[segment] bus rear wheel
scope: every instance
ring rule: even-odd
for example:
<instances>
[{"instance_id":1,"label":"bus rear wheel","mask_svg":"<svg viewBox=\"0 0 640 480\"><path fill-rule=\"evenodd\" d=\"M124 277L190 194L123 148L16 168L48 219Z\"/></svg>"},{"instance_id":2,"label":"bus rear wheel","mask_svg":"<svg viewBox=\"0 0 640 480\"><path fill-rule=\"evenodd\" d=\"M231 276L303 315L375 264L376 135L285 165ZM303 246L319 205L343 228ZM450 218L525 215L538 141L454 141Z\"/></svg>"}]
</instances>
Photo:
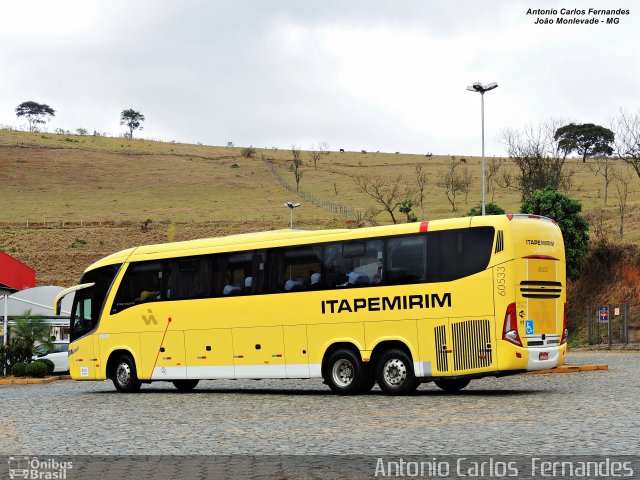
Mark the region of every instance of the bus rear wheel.
<instances>
[{"instance_id":1,"label":"bus rear wheel","mask_svg":"<svg viewBox=\"0 0 640 480\"><path fill-rule=\"evenodd\" d=\"M328 359L326 364L324 377L326 382L334 393L342 395L355 395L363 392L369 384L370 374L369 374L356 354L349 350L345 349L340 349L331 354Z\"/></svg>"},{"instance_id":2,"label":"bus rear wheel","mask_svg":"<svg viewBox=\"0 0 640 480\"><path fill-rule=\"evenodd\" d=\"M411 357L401 350L394 349L385 351L377 363L376 370L376 376L378 384L383 392L392 395L405 395L414 392L421 383L416 379Z\"/></svg>"},{"instance_id":3,"label":"bus rear wheel","mask_svg":"<svg viewBox=\"0 0 640 480\"><path fill-rule=\"evenodd\" d=\"M192 390L198 385L199 381L200 380L176 380L172 382L179 392L187 392Z\"/></svg>"},{"instance_id":4,"label":"bus rear wheel","mask_svg":"<svg viewBox=\"0 0 640 480\"><path fill-rule=\"evenodd\" d=\"M114 363L111 377L115 387L119 392L128 393L132 393L137 391L140 389L141 383L137 376L137 370L134 362L130 355L126 354L123 354L118 357Z\"/></svg>"},{"instance_id":5,"label":"bus rear wheel","mask_svg":"<svg viewBox=\"0 0 640 480\"><path fill-rule=\"evenodd\" d=\"M433 381L437 386L443 390L449 393L454 393L459 391L469 385L471 379L467 379L461 378L463 379L445 379Z\"/></svg>"}]
</instances>

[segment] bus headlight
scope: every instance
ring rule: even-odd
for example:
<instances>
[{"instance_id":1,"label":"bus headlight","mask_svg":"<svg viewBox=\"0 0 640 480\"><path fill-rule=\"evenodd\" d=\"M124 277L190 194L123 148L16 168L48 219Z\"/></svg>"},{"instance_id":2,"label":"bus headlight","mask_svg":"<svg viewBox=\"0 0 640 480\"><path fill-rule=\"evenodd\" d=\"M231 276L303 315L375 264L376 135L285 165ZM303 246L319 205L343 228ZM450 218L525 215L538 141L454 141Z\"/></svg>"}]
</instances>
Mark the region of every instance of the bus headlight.
<instances>
[{"instance_id":1,"label":"bus headlight","mask_svg":"<svg viewBox=\"0 0 640 480\"><path fill-rule=\"evenodd\" d=\"M69 349L68 352L68 356L70 356L76 353L79 349L79 347L74 347L76 348Z\"/></svg>"}]
</instances>

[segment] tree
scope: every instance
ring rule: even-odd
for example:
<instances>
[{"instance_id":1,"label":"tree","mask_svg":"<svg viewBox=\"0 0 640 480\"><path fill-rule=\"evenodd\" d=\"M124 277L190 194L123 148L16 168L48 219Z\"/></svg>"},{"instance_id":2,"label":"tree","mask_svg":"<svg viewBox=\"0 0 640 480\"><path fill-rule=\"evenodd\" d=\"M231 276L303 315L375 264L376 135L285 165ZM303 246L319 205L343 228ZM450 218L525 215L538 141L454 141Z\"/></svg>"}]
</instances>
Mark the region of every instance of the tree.
<instances>
[{"instance_id":1,"label":"tree","mask_svg":"<svg viewBox=\"0 0 640 480\"><path fill-rule=\"evenodd\" d=\"M496 185L500 186L500 174L504 172L502 168L505 162L505 160L501 158L494 158L489 159L486 165L486 193L491 192L491 201L493 202L495 194ZM502 180L509 180L504 178L504 175L502 175Z\"/></svg>"},{"instance_id":2,"label":"tree","mask_svg":"<svg viewBox=\"0 0 640 480\"><path fill-rule=\"evenodd\" d=\"M457 207L456 203L458 195L463 194L468 187L466 181L458 172L459 163L452 157L449 167L442 176L440 180L437 184L437 186L444 189L447 199L452 206L452 211L457 211Z\"/></svg>"},{"instance_id":3,"label":"tree","mask_svg":"<svg viewBox=\"0 0 640 480\"><path fill-rule=\"evenodd\" d=\"M607 128L590 123L586 124L577 124L571 123L556 130L554 138L558 143L560 150L564 152L565 156L574 151L581 155L584 163L588 156L601 155L610 155L614 152L611 145L614 141L615 136L613 132Z\"/></svg>"},{"instance_id":4,"label":"tree","mask_svg":"<svg viewBox=\"0 0 640 480\"><path fill-rule=\"evenodd\" d=\"M289 167L289 171L293 173L296 183L296 191L299 192L299 184L304 173L302 166L303 162L301 158L301 152L299 148L293 145L291 150L292 154L292 162Z\"/></svg>"},{"instance_id":5,"label":"tree","mask_svg":"<svg viewBox=\"0 0 640 480\"><path fill-rule=\"evenodd\" d=\"M609 185L615 176L615 169L612 164L611 157L607 156L603 157L596 157L595 161L595 165L591 164L588 165L589 169L596 175L600 175L603 177L605 185L604 196L604 204L608 203L607 202Z\"/></svg>"},{"instance_id":6,"label":"tree","mask_svg":"<svg viewBox=\"0 0 640 480\"><path fill-rule=\"evenodd\" d=\"M129 129L129 138L133 138L133 131L138 129L142 130L142 122L145 121L145 116L139 112L133 109L126 109L121 112L120 125L126 125Z\"/></svg>"},{"instance_id":7,"label":"tree","mask_svg":"<svg viewBox=\"0 0 640 480\"><path fill-rule=\"evenodd\" d=\"M619 235L621 241L624 236L624 224L625 216L630 209L628 203L629 186L630 180L629 172L615 172L614 176L616 180L616 189L619 201L618 206L618 210L620 218L620 222Z\"/></svg>"},{"instance_id":8,"label":"tree","mask_svg":"<svg viewBox=\"0 0 640 480\"><path fill-rule=\"evenodd\" d=\"M15 322L11 330L11 336L21 348L28 350L31 356L36 342L50 346L50 327L42 317L38 315L32 315L30 308L19 318Z\"/></svg>"},{"instance_id":9,"label":"tree","mask_svg":"<svg viewBox=\"0 0 640 480\"><path fill-rule=\"evenodd\" d=\"M557 120L550 120L536 127L530 125L525 127L522 131L507 129L502 132L502 142L506 147L509 158L515 163L519 171L514 179L523 201L535 191L549 187L555 190L561 189L566 190L570 189L573 172L564 170L564 163L566 158L554 137L554 133L561 122Z\"/></svg>"},{"instance_id":10,"label":"tree","mask_svg":"<svg viewBox=\"0 0 640 480\"><path fill-rule=\"evenodd\" d=\"M18 117L25 117L29 124L29 132L33 132L38 131L38 125L43 124L48 121L48 117L55 116L55 110L46 104L42 104L32 101L25 101L16 107L15 112Z\"/></svg>"},{"instance_id":11,"label":"tree","mask_svg":"<svg viewBox=\"0 0 640 480\"><path fill-rule=\"evenodd\" d=\"M410 199L415 195L415 191L405 182L401 176L391 179L376 177L371 177L366 175L354 176L354 181L357 187L375 201L381 208L376 214L382 211L386 211L390 216L394 224L398 223L394 213L403 203Z\"/></svg>"},{"instance_id":12,"label":"tree","mask_svg":"<svg viewBox=\"0 0 640 480\"><path fill-rule=\"evenodd\" d=\"M329 143L325 141L326 142L320 142L318 145L318 149L325 155L329 155L330 153L329 147Z\"/></svg>"},{"instance_id":13,"label":"tree","mask_svg":"<svg viewBox=\"0 0 640 480\"><path fill-rule=\"evenodd\" d=\"M612 126L616 133L614 148L615 154L633 168L640 179L640 110L632 113L621 109L617 118L612 121Z\"/></svg>"},{"instance_id":14,"label":"tree","mask_svg":"<svg viewBox=\"0 0 640 480\"><path fill-rule=\"evenodd\" d=\"M424 192L427 182L427 173L423 169L423 165L419 164L415 166L415 176L418 189L419 201L423 218L424 216L424 205L423 207Z\"/></svg>"},{"instance_id":15,"label":"tree","mask_svg":"<svg viewBox=\"0 0 640 480\"><path fill-rule=\"evenodd\" d=\"M555 220L562 232L564 242L568 277L573 280L578 279L584 267L584 259L589 245L589 224L580 214L582 207L581 203L566 196L550 188L542 190L537 190L524 201L520 212L525 213L545 216Z\"/></svg>"},{"instance_id":16,"label":"tree","mask_svg":"<svg viewBox=\"0 0 640 480\"><path fill-rule=\"evenodd\" d=\"M486 203L485 206L485 215L502 215L506 213L501 207L494 203ZM479 206L474 207L468 212L466 216L482 216L482 210L481 205L477 205Z\"/></svg>"},{"instance_id":17,"label":"tree","mask_svg":"<svg viewBox=\"0 0 640 480\"><path fill-rule=\"evenodd\" d=\"M314 146L312 145L308 154L314 166L314 169L317 169L317 163L322 155L323 155L323 151L320 149L323 147L320 147L316 150Z\"/></svg>"},{"instance_id":18,"label":"tree","mask_svg":"<svg viewBox=\"0 0 640 480\"><path fill-rule=\"evenodd\" d=\"M417 220L417 216L412 212L413 203L409 198L401 203L399 210L401 213L405 214L407 223L414 222L418 221Z\"/></svg>"}]
</instances>

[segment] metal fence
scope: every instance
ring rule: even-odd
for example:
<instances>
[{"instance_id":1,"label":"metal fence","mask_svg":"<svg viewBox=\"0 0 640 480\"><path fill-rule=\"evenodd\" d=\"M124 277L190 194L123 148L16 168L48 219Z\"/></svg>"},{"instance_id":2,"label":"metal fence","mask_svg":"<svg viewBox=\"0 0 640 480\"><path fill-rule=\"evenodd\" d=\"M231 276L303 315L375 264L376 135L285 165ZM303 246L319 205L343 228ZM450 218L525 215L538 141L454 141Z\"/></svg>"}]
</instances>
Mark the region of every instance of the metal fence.
<instances>
[{"instance_id":1,"label":"metal fence","mask_svg":"<svg viewBox=\"0 0 640 480\"><path fill-rule=\"evenodd\" d=\"M337 215L340 215L348 219L355 220L361 216L357 210L346 205L335 202L324 200L306 192L298 191L295 186L288 183L279 173L275 164L273 163L263 155L262 159L266 167L271 173L279 184L288 191L293 193L304 200L322 208L328 210Z\"/></svg>"},{"instance_id":2,"label":"metal fence","mask_svg":"<svg viewBox=\"0 0 640 480\"><path fill-rule=\"evenodd\" d=\"M604 344L612 345L617 344L640 343L640 305L629 303L622 304L613 304L587 308L586 314L588 329L588 341L589 345Z\"/></svg>"}]
</instances>

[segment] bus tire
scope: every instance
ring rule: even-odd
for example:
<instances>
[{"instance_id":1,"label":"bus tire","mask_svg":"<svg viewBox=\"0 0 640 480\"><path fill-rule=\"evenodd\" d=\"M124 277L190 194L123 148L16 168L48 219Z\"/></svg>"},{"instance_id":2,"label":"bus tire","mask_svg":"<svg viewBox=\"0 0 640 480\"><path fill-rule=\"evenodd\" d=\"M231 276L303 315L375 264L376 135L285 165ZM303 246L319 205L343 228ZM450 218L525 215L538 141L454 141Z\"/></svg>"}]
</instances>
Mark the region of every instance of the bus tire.
<instances>
[{"instance_id":1,"label":"bus tire","mask_svg":"<svg viewBox=\"0 0 640 480\"><path fill-rule=\"evenodd\" d=\"M111 376L115 387L119 392L126 393L132 393L137 391L140 389L141 383L137 376L137 372L134 360L132 358L129 354L121 354L113 364L113 368Z\"/></svg>"},{"instance_id":2,"label":"bus tire","mask_svg":"<svg viewBox=\"0 0 640 480\"><path fill-rule=\"evenodd\" d=\"M192 390L198 385L199 381L200 380L176 380L172 382L173 384L179 392L187 392Z\"/></svg>"},{"instance_id":3,"label":"bus tire","mask_svg":"<svg viewBox=\"0 0 640 480\"><path fill-rule=\"evenodd\" d=\"M416 379L412 359L404 351L396 349L392 349L383 353L377 363L376 370L376 376L378 384L384 393L392 395L406 395L414 392L421 383Z\"/></svg>"},{"instance_id":4,"label":"bus tire","mask_svg":"<svg viewBox=\"0 0 640 480\"><path fill-rule=\"evenodd\" d=\"M466 387L470 383L470 379L466 379L462 378L463 379L449 379L435 380L434 383L441 389L449 393L454 393L459 391Z\"/></svg>"},{"instance_id":5,"label":"bus tire","mask_svg":"<svg viewBox=\"0 0 640 480\"><path fill-rule=\"evenodd\" d=\"M358 356L350 350L344 349L340 349L331 354L327 360L325 374L325 381L333 392L342 395L353 395L361 393L366 386L367 372Z\"/></svg>"}]
</instances>

